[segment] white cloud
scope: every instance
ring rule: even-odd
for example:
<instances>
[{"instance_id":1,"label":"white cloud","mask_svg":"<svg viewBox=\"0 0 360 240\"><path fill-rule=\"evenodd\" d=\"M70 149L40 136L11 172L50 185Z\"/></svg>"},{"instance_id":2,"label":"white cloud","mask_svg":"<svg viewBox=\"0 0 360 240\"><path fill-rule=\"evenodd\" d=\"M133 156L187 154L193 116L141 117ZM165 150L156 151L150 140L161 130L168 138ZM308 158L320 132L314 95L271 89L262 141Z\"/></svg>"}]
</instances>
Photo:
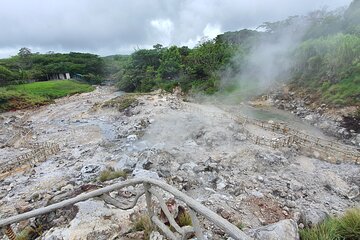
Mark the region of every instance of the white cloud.
<instances>
[{"instance_id":1,"label":"white cloud","mask_svg":"<svg viewBox=\"0 0 360 240\"><path fill-rule=\"evenodd\" d=\"M208 23L203 31L204 38L205 37L207 37L212 39L213 38L222 33L221 26L218 24L213 24L215 25L209 24Z\"/></svg>"},{"instance_id":2,"label":"white cloud","mask_svg":"<svg viewBox=\"0 0 360 240\"><path fill-rule=\"evenodd\" d=\"M173 22L169 19L156 19L150 21L151 26L157 30L154 33L155 36L152 36L153 39L157 39L161 44L166 45L170 45L172 41L172 37L174 28L174 26Z\"/></svg>"},{"instance_id":3,"label":"white cloud","mask_svg":"<svg viewBox=\"0 0 360 240\"><path fill-rule=\"evenodd\" d=\"M0 43L0 57L15 55L20 47L29 47L34 51L44 52L51 51L87 51L100 54L130 53L134 46L151 46L157 43L165 45L177 45L183 43L193 46L204 36L213 37L224 31L235 31L244 28L256 27L265 21L272 21L281 20L291 15L304 14L327 5L331 9L349 4L352 0L262 0L221 0L138 0L134 1L122 0L32 0L1 0L0 14L1 18L0 25L1 32Z\"/></svg>"}]
</instances>

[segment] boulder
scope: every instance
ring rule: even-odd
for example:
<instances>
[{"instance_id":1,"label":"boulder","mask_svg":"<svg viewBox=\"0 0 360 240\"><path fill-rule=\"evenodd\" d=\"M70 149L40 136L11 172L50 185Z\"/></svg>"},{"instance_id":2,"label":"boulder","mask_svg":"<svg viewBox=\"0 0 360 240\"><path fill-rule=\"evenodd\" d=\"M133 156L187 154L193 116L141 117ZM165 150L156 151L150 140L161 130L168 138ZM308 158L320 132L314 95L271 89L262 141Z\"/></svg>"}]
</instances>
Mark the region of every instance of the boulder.
<instances>
[{"instance_id":1,"label":"boulder","mask_svg":"<svg viewBox=\"0 0 360 240\"><path fill-rule=\"evenodd\" d=\"M307 208L301 211L300 219L299 221L308 227L312 227L322 222L328 217L328 213L320 209Z\"/></svg>"},{"instance_id":2,"label":"boulder","mask_svg":"<svg viewBox=\"0 0 360 240\"><path fill-rule=\"evenodd\" d=\"M246 231L248 235L256 240L300 240L299 236L298 229L296 222L291 219L286 219L273 224L258 228Z\"/></svg>"},{"instance_id":3,"label":"boulder","mask_svg":"<svg viewBox=\"0 0 360 240\"><path fill-rule=\"evenodd\" d=\"M120 235L128 232L131 227L130 216L133 212L133 210L123 210L109 207L102 201L91 199L86 201L77 203L78 211L74 219L68 224L63 227L59 226L51 228L48 232L46 232L43 239L51 239L56 240L60 239L99 240L114 239ZM121 225L119 225L119 219L121 219Z\"/></svg>"}]
</instances>

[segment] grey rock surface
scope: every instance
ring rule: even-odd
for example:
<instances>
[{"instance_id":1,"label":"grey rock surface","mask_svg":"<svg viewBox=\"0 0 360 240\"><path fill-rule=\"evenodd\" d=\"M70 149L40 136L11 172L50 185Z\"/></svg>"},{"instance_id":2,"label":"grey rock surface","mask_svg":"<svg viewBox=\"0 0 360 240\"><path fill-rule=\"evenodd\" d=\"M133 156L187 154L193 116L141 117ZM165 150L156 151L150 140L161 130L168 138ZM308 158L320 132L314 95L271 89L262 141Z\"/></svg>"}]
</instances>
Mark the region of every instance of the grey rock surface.
<instances>
[{"instance_id":1,"label":"grey rock surface","mask_svg":"<svg viewBox=\"0 0 360 240\"><path fill-rule=\"evenodd\" d=\"M299 240L298 228L296 222L292 220L286 219L288 220L283 220L273 224L258 228L251 230L248 231L247 234L252 237L256 240Z\"/></svg>"}]
</instances>

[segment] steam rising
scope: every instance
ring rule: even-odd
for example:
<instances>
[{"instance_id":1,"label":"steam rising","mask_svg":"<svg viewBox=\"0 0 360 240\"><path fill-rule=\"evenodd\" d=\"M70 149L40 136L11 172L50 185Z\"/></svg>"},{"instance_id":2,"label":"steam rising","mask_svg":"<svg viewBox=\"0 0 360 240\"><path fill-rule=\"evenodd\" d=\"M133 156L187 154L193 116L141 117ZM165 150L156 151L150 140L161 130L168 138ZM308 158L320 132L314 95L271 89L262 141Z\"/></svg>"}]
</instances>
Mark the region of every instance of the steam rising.
<instances>
[{"instance_id":1,"label":"steam rising","mask_svg":"<svg viewBox=\"0 0 360 240\"><path fill-rule=\"evenodd\" d=\"M234 95L241 96L241 98L249 98L253 96L261 94L271 89L279 86L290 78L289 71L292 65L292 54L291 54L300 42L307 28L307 23L300 18L294 16L293 22L283 29L281 31L264 33L255 46L253 46L249 53L245 57L243 52L240 52L232 59L231 66L221 73L221 86L223 90L231 92Z\"/></svg>"}]
</instances>

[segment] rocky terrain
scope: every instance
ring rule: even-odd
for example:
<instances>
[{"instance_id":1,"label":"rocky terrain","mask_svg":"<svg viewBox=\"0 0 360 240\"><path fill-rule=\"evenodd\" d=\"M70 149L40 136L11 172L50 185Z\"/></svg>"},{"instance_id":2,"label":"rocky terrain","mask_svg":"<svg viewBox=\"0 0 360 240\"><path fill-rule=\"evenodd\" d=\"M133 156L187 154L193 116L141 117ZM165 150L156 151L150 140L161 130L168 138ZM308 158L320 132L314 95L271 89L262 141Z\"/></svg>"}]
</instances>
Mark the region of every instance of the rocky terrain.
<instances>
[{"instance_id":1,"label":"rocky terrain","mask_svg":"<svg viewBox=\"0 0 360 240\"><path fill-rule=\"evenodd\" d=\"M348 144L360 147L360 122L359 117L353 117L354 113L360 112L359 106L354 106L338 108L331 107L326 104L321 104L310 96L301 92L281 91L277 91L270 95L268 102L280 109L288 111L312 124L320 129L329 136L333 136Z\"/></svg>"},{"instance_id":2,"label":"rocky terrain","mask_svg":"<svg viewBox=\"0 0 360 240\"><path fill-rule=\"evenodd\" d=\"M360 166L352 163L340 163L334 164L303 155L294 147L273 148L259 145L249 139L242 125L221 107L210 104L184 101L180 95L155 93L147 95L133 95L136 100L123 107L121 94L108 87L98 87L95 91L61 99L54 104L34 110L11 112L0 115L1 130L0 135L1 154L0 164L4 165L21 155L32 151L31 146L44 143L57 143L60 150L29 166L0 174L0 219L46 205L87 190L124 180L124 177L104 182L98 180L102 170L111 169L127 172L128 178L141 177L151 177L161 179L187 194L254 236L262 240L260 227L286 219L294 220L280 222L279 228L294 229L316 224L329 215L341 215L347 208L360 207ZM43 239L140 239L142 233L131 232L133 216L146 209L143 198L134 209L124 211L113 207L96 198L77 204L71 208L55 212L45 220L41 235ZM226 239L223 232L215 228L210 222L203 221L207 239ZM252 125L251 131L271 138L275 134ZM135 189L130 188L116 194L122 196L134 193ZM19 231L29 225L28 221L18 224L14 229ZM26 133L17 138L12 137L20 130ZM10 145L7 139L14 139Z\"/></svg>"}]
</instances>

